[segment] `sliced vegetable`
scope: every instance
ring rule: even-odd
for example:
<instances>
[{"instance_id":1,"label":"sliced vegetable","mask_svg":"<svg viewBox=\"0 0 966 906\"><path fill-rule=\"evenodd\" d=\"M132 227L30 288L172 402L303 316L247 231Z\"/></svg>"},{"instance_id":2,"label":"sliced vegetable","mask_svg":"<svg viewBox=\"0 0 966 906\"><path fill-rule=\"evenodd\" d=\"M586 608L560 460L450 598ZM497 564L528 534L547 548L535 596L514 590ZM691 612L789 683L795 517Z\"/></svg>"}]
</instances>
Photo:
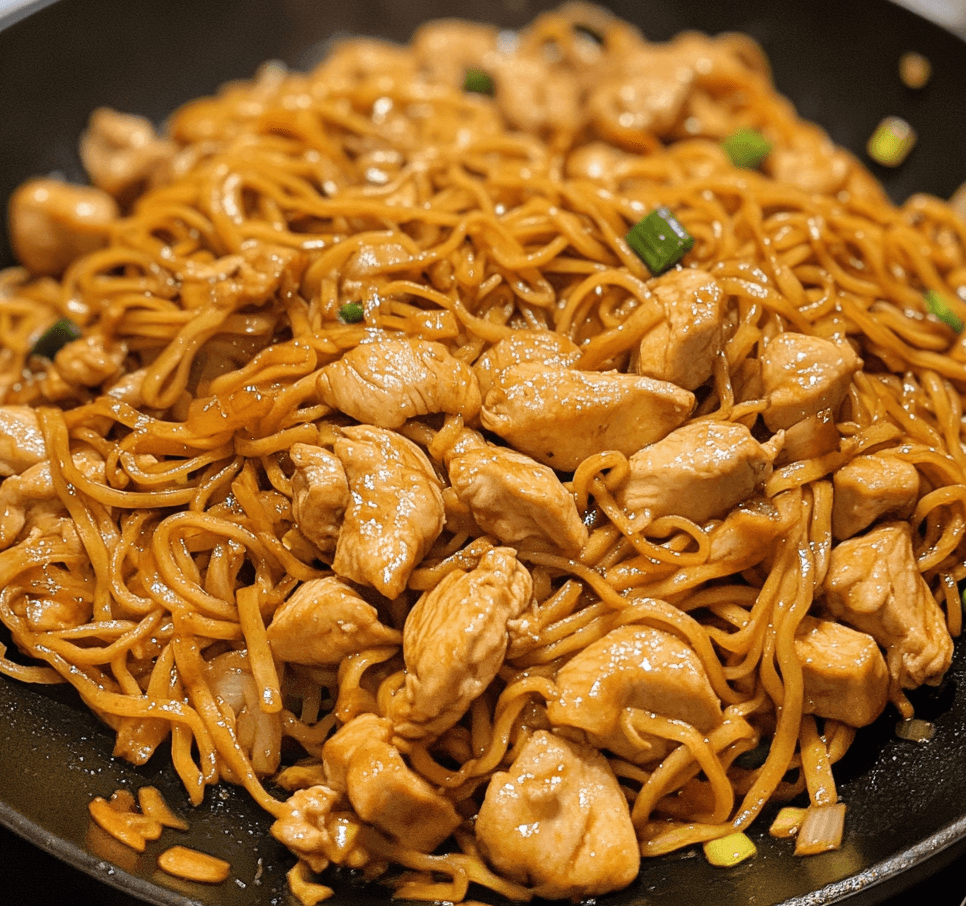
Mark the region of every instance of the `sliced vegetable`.
<instances>
[{"instance_id":1,"label":"sliced vegetable","mask_svg":"<svg viewBox=\"0 0 966 906\"><path fill-rule=\"evenodd\" d=\"M677 263L694 244L694 240L667 207L662 206L653 211L632 227L625 237L628 244L647 266L656 277Z\"/></svg>"},{"instance_id":2,"label":"sliced vegetable","mask_svg":"<svg viewBox=\"0 0 966 906\"><path fill-rule=\"evenodd\" d=\"M61 318L50 326L39 338L32 349L30 354L53 360L58 352L67 344L80 338L82 334L80 327L68 318Z\"/></svg>"},{"instance_id":3,"label":"sliced vegetable","mask_svg":"<svg viewBox=\"0 0 966 906\"><path fill-rule=\"evenodd\" d=\"M491 76L483 70L477 69L467 69L463 86L465 91L493 96L495 88L494 82Z\"/></svg>"},{"instance_id":4,"label":"sliced vegetable","mask_svg":"<svg viewBox=\"0 0 966 906\"><path fill-rule=\"evenodd\" d=\"M939 319L957 333L961 333L964 328L964 323L952 309L943 295L935 290L929 290L924 293L924 298L929 312Z\"/></svg>"},{"instance_id":5,"label":"sliced vegetable","mask_svg":"<svg viewBox=\"0 0 966 906\"><path fill-rule=\"evenodd\" d=\"M703 843L705 856L710 864L717 867L731 867L756 854L757 850L750 838L744 832L736 832L720 838Z\"/></svg>"},{"instance_id":6,"label":"sliced vegetable","mask_svg":"<svg viewBox=\"0 0 966 906\"><path fill-rule=\"evenodd\" d=\"M364 317L364 310L362 304L358 302L352 302L344 305L339 309L338 316L341 321L345 323L358 323L362 321Z\"/></svg>"},{"instance_id":7,"label":"sliced vegetable","mask_svg":"<svg viewBox=\"0 0 966 906\"><path fill-rule=\"evenodd\" d=\"M866 149L870 157L879 164L889 167L898 167L907 157L917 141L916 132L909 123L897 116L888 116L881 121L867 142Z\"/></svg>"},{"instance_id":8,"label":"sliced vegetable","mask_svg":"<svg viewBox=\"0 0 966 906\"><path fill-rule=\"evenodd\" d=\"M921 54L913 51L909 51L901 55L899 62L899 74L901 80L906 87L916 90L922 89L929 82L932 73L930 60Z\"/></svg>"},{"instance_id":9,"label":"sliced vegetable","mask_svg":"<svg viewBox=\"0 0 966 906\"><path fill-rule=\"evenodd\" d=\"M931 722L916 718L897 721L895 730L897 737L904 740L922 743L927 742L934 736L935 728Z\"/></svg>"},{"instance_id":10,"label":"sliced vegetable","mask_svg":"<svg viewBox=\"0 0 966 906\"><path fill-rule=\"evenodd\" d=\"M809 807L797 835L795 851L795 855L810 855L838 849L841 843L844 827L844 820L846 808L842 802L836 804Z\"/></svg>"},{"instance_id":11,"label":"sliced vegetable","mask_svg":"<svg viewBox=\"0 0 966 906\"><path fill-rule=\"evenodd\" d=\"M778 838L789 838L795 836L801 827L808 809L795 807L784 807L779 812L769 829L769 835Z\"/></svg>"},{"instance_id":12,"label":"sliced vegetable","mask_svg":"<svg viewBox=\"0 0 966 906\"><path fill-rule=\"evenodd\" d=\"M722 147L731 161L735 166L747 169L756 169L761 165L771 151L773 146L760 132L752 128L744 128L736 131L727 137L722 143Z\"/></svg>"}]
</instances>

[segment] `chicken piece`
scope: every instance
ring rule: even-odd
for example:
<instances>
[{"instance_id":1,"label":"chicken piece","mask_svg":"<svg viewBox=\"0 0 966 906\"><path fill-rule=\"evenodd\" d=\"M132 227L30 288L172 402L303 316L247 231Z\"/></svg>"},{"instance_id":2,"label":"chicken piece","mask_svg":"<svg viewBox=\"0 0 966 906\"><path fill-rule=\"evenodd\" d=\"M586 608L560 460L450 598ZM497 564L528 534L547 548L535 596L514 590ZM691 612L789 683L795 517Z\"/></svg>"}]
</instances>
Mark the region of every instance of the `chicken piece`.
<instances>
[{"instance_id":1,"label":"chicken piece","mask_svg":"<svg viewBox=\"0 0 966 906\"><path fill-rule=\"evenodd\" d=\"M547 716L553 725L581 728L594 743L634 762L643 763L663 757L667 750L664 740L645 736L647 747L643 750L626 739L620 727L621 713L630 708L656 713L667 718L683 721L706 733L722 721L721 705L697 654L684 642L670 633L646 626L626 625L619 627L580 651L558 670L555 680L558 697L547 704Z\"/></svg>"},{"instance_id":2,"label":"chicken piece","mask_svg":"<svg viewBox=\"0 0 966 906\"><path fill-rule=\"evenodd\" d=\"M886 513L902 519L911 514L919 495L919 473L913 465L897 458L886 455L872 454L857 457L833 475L834 495L832 514L832 534L839 540L849 538L868 527Z\"/></svg>"},{"instance_id":3,"label":"chicken piece","mask_svg":"<svg viewBox=\"0 0 966 906\"><path fill-rule=\"evenodd\" d=\"M35 411L28 406L9 405L0 407L0 478L22 473L27 469L47 459L47 450Z\"/></svg>"},{"instance_id":4,"label":"chicken piece","mask_svg":"<svg viewBox=\"0 0 966 906\"><path fill-rule=\"evenodd\" d=\"M435 82L441 82L455 88L463 88L467 71L471 69L485 69L488 55L496 51L499 32L494 26L452 19L444 19L430 22L421 26L415 33L411 42L411 49L422 70Z\"/></svg>"},{"instance_id":5,"label":"chicken piece","mask_svg":"<svg viewBox=\"0 0 966 906\"><path fill-rule=\"evenodd\" d=\"M640 157L622 150L604 142L594 141L581 144L569 153L566 163L566 175L573 179L588 179L614 189L619 185L621 180L628 174L635 162L639 162Z\"/></svg>"},{"instance_id":6,"label":"chicken piece","mask_svg":"<svg viewBox=\"0 0 966 906\"><path fill-rule=\"evenodd\" d=\"M680 428L629 458L630 473L616 497L623 507L633 514L648 510L653 520L669 514L683 516L697 523L723 516L733 507L753 494L766 479L781 442L780 434L765 444L759 444L743 424L729 422L699 421Z\"/></svg>"},{"instance_id":7,"label":"chicken piece","mask_svg":"<svg viewBox=\"0 0 966 906\"><path fill-rule=\"evenodd\" d=\"M882 713L888 701L889 674L885 659L874 639L869 635L838 623L805 616L798 628L794 643L795 651L802 666L804 687L804 712L824 718L837 720L857 728L870 724Z\"/></svg>"},{"instance_id":8,"label":"chicken piece","mask_svg":"<svg viewBox=\"0 0 966 906\"><path fill-rule=\"evenodd\" d=\"M223 712L228 711L234 716L234 734L241 748L247 754L256 773L263 776L273 774L278 770L282 735L282 713L263 711L261 691L254 678L246 650L231 650L215 657L205 665L205 676L212 693L222 706ZM225 763L219 766L223 778L239 784L243 778L235 776Z\"/></svg>"},{"instance_id":9,"label":"chicken piece","mask_svg":"<svg viewBox=\"0 0 966 906\"><path fill-rule=\"evenodd\" d=\"M172 141L160 138L149 120L141 116L126 114L107 108L98 108L92 113L87 128L81 137L79 148L81 160L94 185L124 203L128 202L141 192L154 173L163 167L175 154L177 147Z\"/></svg>"},{"instance_id":10,"label":"chicken piece","mask_svg":"<svg viewBox=\"0 0 966 906\"><path fill-rule=\"evenodd\" d=\"M9 221L11 246L18 260L33 274L58 276L78 257L102 248L107 243L109 230L119 214L116 203L109 195L96 188L69 184L49 177L27 181L14 192L9 204Z\"/></svg>"},{"instance_id":11,"label":"chicken piece","mask_svg":"<svg viewBox=\"0 0 966 906\"><path fill-rule=\"evenodd\" d=\"M829 409L819 414L807 417L784 430L784 441L774 464L776 468L791 463L816 458L838 449L841 439L837 426Z\"/></svg>"},{"instance_id":12,"label":"chicken piece","mask_svg":"<svg viewBox=\"0 0 966 906\"><path fill-rule=\"evenodd\" d=\"M480 394L476 379L469 366L452 356L444 345L431 341L393 338L362 344L346 352L341 359L321 369L318 380L318 391L322 401L361 422L392 429L400 427L409 418L441 412L461 415L465 421L472 421L480 410Z\"/></svg>"},{"instance_id":13,"label":"chicken piece","mask_svg":"<svg viewBox=\"0 0 966 906\"><path fill-rule=\"evenodd\" d=\"M86 387L96 387L120 376L128 351L124 343L111 343L103 335L88 335L68 343L57 352L54 361L55 367L65 382L70 385Z\"/></svg>"},{"instance_id":14,"label":"chicken piece","mask_svg":"<svg viewBox=\"0 0 966 906\"><path fill-rule=\"evenodd\" d=\"M339 859L342 849L339 841L340 831L345 832L346 828L334 812L344 805L340 794L323 785L318 785L298 790L283 804L280 815L270 827L271 835L307 863L314 873L322 872L330 863Z\"/></svg>"},{"instance_id":15,"label":"chicken piece","mask_svg":"<svg viewBox=\"0 0 966 906\"><path fill-rule=\"evenodd\" d=\"M881 526L864 535L843 541L832 549L828 572L824 583L826 608L832 616L873 637L885 650L890 676L900 688L915 688L924 683L934 684L940 680L950 664L953 646L943 613L918 570L908 523L894 523Z\"/></svg>"},{"instance_id":16,"label":"chicken piece","mask_svg":"<svg viewBox=\"0 0 966 906\"><path fill-rule=\"evenodd\" d=\"M553 470L516 451L488 444L478 433L466 430L446 458L450 482L459 499L468 506L473 519L482 530L493 535L504 544L576 556L588 540L588 529L581 520L573 496L562 485Z\"/></svg>"},{"instance_id":17,"label":"chicken piece","mask_svg":"<svg viewBox=\"0 0 966 906\"><path fill-rule=\"evenodd\" d=\"M406 683L391 701L389 714L398 735L410 738L438 735L455 724L495 677L504 660L512 624L531 603L533 592L532 577L509 548L493 548L483 555L477 567L468 572L453 570L435 588L421 596L407 617L403 633L403 653L406 666Z\"/></svg>"},{"instance_id":18,"label":"chicken piece","mask_svg":"<svg viewBox=\"0 0 966 906\"><path fill-rule=\"evenodd\" d=\"M345 776L347 796L356 814L364 821L374 826L395 841L417 851L432 852L460 825L461 819L452 802L439 793L423 778L407 766L398 750L390 744L377 739L369 739L360 745L349 760Z\"/></svg>"},{"instance_id":19,"label":"chicken piece","mask_svg":"<svg viewBox=\"0 0 966 906\"><path fill-rule=\"evenodd\" d=\"M835 147L834 143L818 129L804 129L795 131L791 146L780 144L773 148L763 163L763 170L780 182L794 186L811 195L818 194L832 195L844 187L853 168L846 153Z\"/></svg>"},{"instance_id":20,"label":"chicken piece","mask_svg":"<svg viewBox=\"0 0 966 906\"><path fill-rule=\"evenodd\" d=\"M346 775L349 764L355 753L366 742L373 740L388 744L392 738L392 725L389 720L372 713L363 713L351 719L336 731L323 745L322 758L327 785L335 791L342 792L346 791Z\"/></svg>"},{"instance_id":21,"label":"chicken piece","mask_svg":"<svg viewBox=\"0 0 966 906\"><path fill-rule=\"evenodd\" d=\"M711 377L715 360L722 347L724 293L715 279L705 271L691 268L676 269L658 278L653 285L653 291L665 314L664 319L644 336L640 342L636 370L640 374L675 384L693 391Z\"/></svg>"},{"instance_id":22,"label":"chicken piece","mask_svg":"<svg viewBox=\"0 0 966 906\"><path fill-rule=\"evenodd\" d=\"M501 380L487 395L481 416L483 426L507 440L514 447L556 470L573 471L589 456L608 450L617 450L628 456L664 436L687 420L694 404L693 394L671 384L645 377L613 372L580 371L523 363L504 370Z\"/></svg>"},{"instance_id":23,"label":"chicken piece","mask_svg":"<svg viewBox=\"0 0 966 906\"><path fill-rule=\"evenodd\" d=\"M627 801L607 760L595 750L539 729L520 747L508 771L493 774L476 822L476 835L482 854L497 872L525 885L532 885L538 898L582 900L625 888L637 875L640 864L640 852Z\"/></svg>"},{"instance_id":24,"label":"chicken piece","mask_svg":"<svg viewBox=\"0 0 966 906\"><path fill-rule=\"evenodd\" d=\"M336 665L349 655L369 648L400 645L402 640L400 631L382 625L374 607L365 601L340 579L331 576L304 582L277 609L266 632L274 655L279 660L312 666Z\"/></svg>"},{"instance_id":25,"label":"chicken piece","mask_svg":"<svg viewBox=\"0 0 966 906\"><path fill-rule=\"evenodd\" d=\"M344 437L335 441L334 450L344 467L350 490L350 499L339 536L332 565L335 573L352 581L373 587L389 598L395 598L403 591L413 568L419 563L438 536L444 523L444 509L441 484L424 452L405 437L381 428L362 425L342 429Z\"/></svg>"},{"instance_id":26,"label":"chicken piece","mask_svg":"<svg viewBox=\"0 0 966 906\"><path fill-rule=\"evenodd\" d=\"M342 464L336 456L324 448L296 442L290 449L289 455L296 468L292 476L292 509L294 521L304 537L313 543L323 554L335 550L345 511L350 501L349 485Z\"/></svg>"},{"instance_id":27,"label":"chicken piece","mask_svg":"<svg viewBox=\"0 0 966 906\"><path fill-rule=\"evenodd\" d=\"M519 54L492 57L491 69L494 79L495 101L510 127L530 134L542 134L549 131L576 132L584 125L585 117L581 87L575 74L560 66L548 66L546 60Z\"/></svg>"},{"instance_id":28,"label":"chicken piece","mask_svg":"<svg viewBox=\"0 0 966 906\"><path fill-rule=\"evenodd\" d=\"M472 366L478 380L483 400L500 379L504 371L512 366L527 362L537 363L550 367L570 368L580 357L581 351L567 336L548 330L522 329L514 332L485 351Z\"/></svg>"},{"instance_id":29,"label":"chicken piece","mask_svg":"<svg viewBox=\"0 0 966 906\"><path fill-rule=\"evenodd\" d=\"M775 431L789 427L806 418L828 411L834 419L848 391L853 374L861 368L863 362L846 342L837 343L823 338L786 331L769 341L761 355L761 373L764 392L770 406L763 414L763 419L770 430Z\"/></svg>"}]
</instances>

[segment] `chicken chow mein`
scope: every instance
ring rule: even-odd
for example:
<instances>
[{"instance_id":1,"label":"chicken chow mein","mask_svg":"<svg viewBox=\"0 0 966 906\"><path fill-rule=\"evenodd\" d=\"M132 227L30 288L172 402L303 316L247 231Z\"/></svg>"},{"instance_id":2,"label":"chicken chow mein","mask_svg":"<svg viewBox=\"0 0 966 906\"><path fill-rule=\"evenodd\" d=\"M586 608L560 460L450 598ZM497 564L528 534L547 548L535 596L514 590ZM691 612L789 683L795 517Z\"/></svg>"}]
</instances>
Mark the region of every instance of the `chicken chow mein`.
<instances>
[{"instance_id":1,"label":"chicken chow mein","mask_svg":"<svg viewBox=\"0 0 966 906\"><path fill-rule=\"evenodd\" d=\"M242 786L271 816L271 834L295 855L290 884L304 903L324 899L330 865L388 885L398 897L460 902L476 884L507 900L595 897L631 885L644 858L742 836L767 804L797 801L787 829L789 856L836 848L849 825L833 772L858 732L890 708L899 721L915 719L907 692L943 679L961 626L960 580L966 577L966 337L966 224L943 200L919 195L896 207L864 166L777 94L761 49L747 36L687 33L658 44L600 8L570 3L515 32L457 19L426 23L407 46L348 38L307 74L268 62L255 77L178 108L160 130L134 112L96 109L79 143L89 185L42 176L22 184L9 202L10 241L20 265L0 272L0 614L7 630L0 671L22 682L68 684L116 737L115 756L143 765L159 749L196 805L220 781Z\"/></svg>"}]
</instances>

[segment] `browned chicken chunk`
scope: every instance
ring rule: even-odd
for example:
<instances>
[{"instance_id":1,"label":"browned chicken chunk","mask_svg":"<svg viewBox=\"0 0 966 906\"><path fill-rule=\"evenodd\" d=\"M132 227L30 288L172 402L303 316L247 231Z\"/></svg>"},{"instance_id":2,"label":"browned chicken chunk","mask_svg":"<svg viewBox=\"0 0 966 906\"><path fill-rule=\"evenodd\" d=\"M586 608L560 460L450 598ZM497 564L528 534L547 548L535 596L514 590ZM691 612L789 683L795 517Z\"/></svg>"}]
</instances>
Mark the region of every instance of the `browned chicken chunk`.
<instances>
[{"instance_id":1,"label":"browned chicken chunk","mask_svg":"<svg viewBox=\"0 0 966 906\"><path fill-rule=\"evenodd\" d=\"M30 467L47 460L46 446L35 411L29 406L8 405L0 407L0 478L21 473Z\"/></svg>"},{"instance_id":2,"label":"browned chicken chunk","mask_svg":"<svg viewBox=\"0 0 966 906\"><path fill-rule=\"evenodd\" d=\"M646 762L663 756L666 750L659 739L645 739L649 747L643 751L626 740L620 728L620 716L629 708L652 712L664 717L683 721L705 732L718 725L722 720L721 704L696 653L684 642L670 633L642 625L626 625L617 628L579 652L558 670L555 680L558 698L547 703L547 714L553 725L575 727L586 731L593 742L633 761Z\"/></svg>"},{"instance_id":3,"label":"browned chicken chunk","mask_svg":"<svg viewBox=\"0 0 966 906\"><path fill-rule=\"evenodd\" d=\"M773 431L790 427L797 422L828 410L834 418L848 390L853 375L862 365L862 361L846 342L837 343L821 338L793 332L780 334L769 341L761 355L761 374L764 392L770 407L762 414L766 425Z\"/></svg>"},{"instance_id":4,"label":"browned chicken chunk","mask_svg":"<svg viewBox=\"0 0 966 906\"><path fill-rule=\"evenodd\" d=\"M440 734L458 721L472 702L491 682L502 665L509 641L509 625L529 607L532 597L532 578L510 548L494 548L484 554L476 568L467 572L456 570L448 574L435 588L421 596L408 616L404 628L403 651L406 667L406 683L392 701L389 715L398 734L412 738Z\"/></svg>"},{"instance_id":5,"label":"browned chicken chunk","mask_svg":"<svg viewBox=\"0 0 966 906\"><path fill-rule=\"evenodd\" d=\"M870 635L884 648L891 677L901 688L914 688L924 683L934 683L941 679L951 661L953 646L943 613L918 570L908 523L895 523L879 527L864 535L844 541L832 549L828 573L825 582L825 603L831 615Z\"/></svg>"},{"instance_id":6,"label":"browned chicken chunk","mask_svg":"<svg viewBox=\"0 0 966 906\"><path fill-rule=\"evenodd\" d=\"M636 369L639 374L670 382L689 390L694 390L710 378L716 358L722 347L724 293L715 279L703 270L685 268L672 271L658 278L652 286L654 294L664 313L664 318L642 338L639 347Z\"/></svg>"},{"instance_id":7,"label":"browned chicken chunk","mask_svg":"<svg viewBox=\"0 0 966 906\"><path fill-rule=\"evenodd\" d=\"M771 465L782 442L779 435L763 445L758 443L744 425L730 422L698 421L681 428L630 457L630 473L617 498L629 512L640 513L647 510L653 519L668 515L680 515L699 523L724 515L734 506L754 494L770 473Z\"/></svg>"},{"instance_id":8,"label":"browned chicken chunk","mask_svg":"<svg viewBox=\"0 0 966 906\"><path fill-rule=\"evenodd\" d=\"M394 598L402 592L415 565L419 563L442 529L444 512L441 484L425 454L417 445L393 431L361 425L342 429L345 436L335 442L334 449L345 470L350 490L350 498L336 547L333 568L338 575L375 588L388 598Z\"/></svg>"},{"instance_id":9,"label":"browned chicken chunk","mask_svg":"<svg viewBox=\"0 0 966 906\"><path fill-rule=\"evenodd\" d=\"M75 258L103 247L107 241L109 229L118 216L117 206L111 196L97 188L70 184L55 179L43 178L29 181L20 186L11 198L9 209L10 240L15 255L26 268L35 274L60 275Z\"/></svg>"},{"instance_id":10,"label":"browned chicken chunk","mask_svg":"<svg viewBox=\"0 0 966 906\"><path fill-rule=\"evenodd\" d=\"M824 718L837 720L854 727L861 727L872 723L883 711L888 701L889 675L886 662L875 640L869 635L838 623L805 616L799 626L795 640L795 651L802 666L804 686L804 712Z\"/></svg>"},{"instance_id":11,"label":"browned chicken chunk","mask_svg":"<svg viewBox=\"0 0 966 906\"><path fill-rule=\"evenodd\" d=\"M868 527L884 515L892 514L898 517L908 517L915 505L919 491L919 474L914 466L897 458L886 455L871 454L858 457L837 471L833 476L834 496L832 515L832 531L837 540L849 538Z\"/></svg>"},{"instance_id":12,"label":"browned chicken chunk","mask_svg":"<svg viewBox=\"0 0 966 906\"><path fill-rule=\"evenodd\" d=\"M465 431L446 459L450 482L460 500L467 505L477 525L506 545L523 546L546 551L559 551L574 557L588 540L588 530L580 518L573 496L563 486L553 470L516 451L486 443L477 432Z\"/></svg>"},{"instance_id":13,"label":"browned chicken chunk","mask_svg":"<svg viewBox=\"0 0 966 906\"><path fill-rule=\"evenodd\" d=\"M581 355L579 348L567 336L548 330L521 329L514 332L485 351L474 364L473 368L478 380L483 400L489 392L501 379L502 374L510 367L527 362L558 368L568 368L574 365Z\"/></svg>"},{"instance_id":14,"label":"browned chicken chunk","mask_svg":"<svg viewBox=\"0 0 966 906\"><path fill-rule=\"evenodd\" d=\"M469 366L453 356L442 344L424 340L387 338L357 346L345 353L342 358L321 370L318 380L318 391L322 401L361 422L385 428L399 428L408 418L441 412L461 415L465 421L472 421L480 410L480 394L476 378Z\"/></svg>"},{"instance_id":15,"label":"browned chicken chunk","mask_svg":"<svg viewBox=\"0 0 966 906\"><path fill-rule=\"evenodd\" d=\"M572 471L589 456L608 450L617 450L628 455L665 436L688 418L694 403L694 395L674 385L646 377L612 372L578 371L525 363L511 367L503 372L502 379L487 395L481 417L483 426L502 437L518 449L554 469Z\"/></svg>"},{"instance_id":16,"label":"browned chicken chunk","mask_svg":"<svg viewBox=\"0 0 966 906\"><path fill-rule=\"evenodd\" d=\"M296 442L290 449L290 457L296 468L291 480L293 495L292 499L293 517L301 533L324 553L335 549L344 514L350 500L349 487L343 466L339 459L325 448Z\"/></svg>"},{"instance_id":17,"label":"browned chicken chunk","mask_svg":"<svg viewBox=\"0 0 966 906\"><path fill-rule=\"evenodd\" d=\"M282 661L308 665L336 665L350 654L370 648L402 644L401 633L382 624L374 607L365 601L341 579L329 577L305 581L277 609L267 629L268 637L274 656Z\"/></svg>"},{"instance_id":18,"label":"browned chicken chunk","mask_svg":"<svg viewBox=\"0 0 966 906\"><path fill-rule=\"evenodd\" d=\"M635 878L639 870L640 854L626 799L606 759L596 750L538 730L520 747L508 771L496 773L490 781L476 824L476 835L483 855L497 871L523 884L532 885L540 897L580 900L623 888Z\"/></svg>"},{"instance_id":19,"label":"browned chicken chunk","mask_svg":"<svg viewBox=\"0 0 966 906\"><path fill-rule=\"evenodd\" d=\"M177 146L171 141L158 136L151 122L144 117L120 112L107 108L98 108L91 116L87 129L81 137L79 150L82 162L94 185L124 202L142 189L160 167L173 156Z\"/></svg>"},{"instance_id":20,"label":"browned chicken chunk","mask_svg":"<svg viewBox=\"0 0 966 906\"><path fill-rule=\"evenodd\" d=\"M362 713L351 719L338 729L323 745L322 758L327 784L333 790L344 792L346 788L346 774L348 766L356 751L367 741L374 740L389 743L392 738L392 725L390 721L373 713Z\"/></svg>"}]
</instances>

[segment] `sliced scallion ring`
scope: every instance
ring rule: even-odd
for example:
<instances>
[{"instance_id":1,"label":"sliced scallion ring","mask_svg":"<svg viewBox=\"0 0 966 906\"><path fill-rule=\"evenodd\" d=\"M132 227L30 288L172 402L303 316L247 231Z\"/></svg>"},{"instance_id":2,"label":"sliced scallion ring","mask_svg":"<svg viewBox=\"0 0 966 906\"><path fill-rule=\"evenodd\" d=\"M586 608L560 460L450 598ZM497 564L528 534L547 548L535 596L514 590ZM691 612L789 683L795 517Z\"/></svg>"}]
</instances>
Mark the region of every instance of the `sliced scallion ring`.
<instances>
[{"instance_id":1,"label":"sliced scallion ring","mask_svg":"<svg viewBox=\"0 0 966 906\"><path fill-rule=\"evenodd\" d=\"M632 227L625 237L626 242L656 277L677 263L694 244L694 240L667 207L662 206L653 211Z\"/></svg>"},{"instance_id":2,"label":"sliced scallion ring","mask_svg":"<svg viewBox=\"0 0 966 906\"><path fill-rule=\"evenodd\" d=\"M495 89L493 78L484 70L471 68L466 71L463 88L468 92L493 96Z\"/></svg>"},{"instance_id":3,"label":"sliced scallion ring","mask_svg":"<svg viewBox=\"0 0 966 906\"><path fill-rule=\"evenodd\" d=\"M929 290L924 293L924 298L929 312L948 326L956 333L961 333L964 328L964 322L952 309L944 296L935 290Z\"/></svg>"},{"instance_id":4,"label":"sliced scallion ring","mask_svg":"<svg viewBox=\"0 0 966 906\"><path fill-rule=\"evenodd\" d=\"M358 302L353 302L342 305L338 312L338 316L341 321L348 324L361 322L364 317L364 310L362 304Z\"/></svg>"},{"instance_id":5,"label":"sliced scallion ring","mask_svg":"<svg viewBox=\"0 0 966 906\"><path fill-rule=\"evenodd\" d=\"M733 164L738 167L746 169L756 169L763 163L772 149L772 143L765 138L759 131L752 128L744 128L735 131L722 142L722 147Z\"/></svg>"}]
</instances>

